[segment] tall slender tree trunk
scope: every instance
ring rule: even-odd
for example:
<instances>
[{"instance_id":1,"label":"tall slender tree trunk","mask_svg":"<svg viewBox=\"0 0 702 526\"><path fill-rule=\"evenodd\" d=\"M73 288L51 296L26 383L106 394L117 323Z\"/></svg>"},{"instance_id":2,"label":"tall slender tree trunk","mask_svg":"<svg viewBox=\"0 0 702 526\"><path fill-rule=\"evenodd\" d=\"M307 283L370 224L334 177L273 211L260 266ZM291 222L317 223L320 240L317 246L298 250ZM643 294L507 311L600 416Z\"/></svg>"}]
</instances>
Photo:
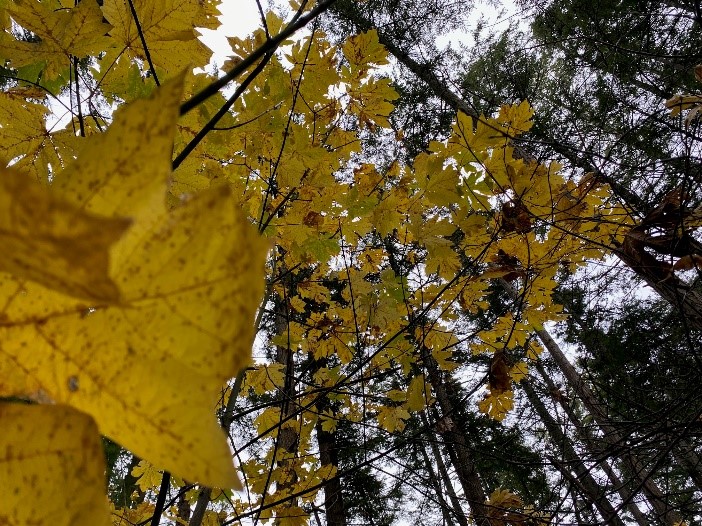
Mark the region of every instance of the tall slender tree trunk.
<instances>
[{"instance_id":1,"label":"tall slender tree trunk","mask_svg":"<svg viewBox=\"0 0 702 526\"><path fill-rule=\"evenodd\" d=\"M421 359L426 371L430 383L435 393L441 410L442 424L442 436L453 465L458 477L466 499L471 510L474 522L479 526L490 526L486 496L481 479L464 435L457 427L452 419L455 415L455 411L437 363L428 348L421 345Z\"/></svg>"},{"instance_id":2,"label":"tall slender tree trunk","mask_svg":"<svg viewBox=\"0 0 702 526\"><path fill-rule=\"evenodd\" d=\"M433 465L426 451L425 444L418 440L416 447L421 454L425 464L425 468L427 472L429 481L434 493L436 502L439 504L444 522L445 525L454 524L451 515L451 506L446 502L438 477L434 470Z\"/></svg>"},{"instance_id":3,"label":"tall slender tree trunk","mask_svg":"<svg viewBox=\"0 0 702 526\"><path fill-rule=\"evenodd\" d=\"M625 526L623 521L605 495L605 491L595 480L575 449L572 443L550 413L534 389L529 380L525 380L521 384L528 399L546 427L551 437L551 442L560 454L560 458L564 459L566 464L558 467L567 478L570 474L570 470L576 474L574 481L585 499L599 511L604 523L613 526Z\"/></svg>"},{"instance_id":4,"label":"tall slender tree trunk","mask_svg":"<svg viewBox=\"0 0 702 526\"><path fill-rule=\"evenodd\" d=\"M614 451L622 451L620 456L627 474L633 478L642 489L649 502L663 523L669 526L677 526L682 522L681 517L671 506L658 486L652 479L653 473L649 473L642 462L634 454L625 451L626 439L616 427L610 421L600 402L590 388L570 362L546 329L534 329L537 335L561 371L571 388L577 395L595 420L602 432L602 440ZM503 279L498 279L502 287L515 302L519 299L517 293L512 285Z\"/></svg>"},{"instance_id":5,"label":"tall slender tree trunk","mask_svg":"<svg viewBox=\"0 0 702 526\"><path fill-rule=\"evenodd\" d=\"M460 501L455 491L449 475L441 452L438 446L435 433L431 430L428 418L425 411L420 414L423 425L428 429L427 436L438 471L444 486L451 502L452 513L456 519L460 526L468 526L468 521Z\"/></svg>"},{"instance_id":6,"label":"tall slender tree trunk","mask_svg":"<svg viewBox=\"0 0 702 526\"><path fill-rule=\"evenodd\" d=\"M220 425L224 431L228 434L234 421L236 402L240 392L247 369L244 369L238 373L233 384L228 401L220 418ZM200 487L195 506L188 522L188 526L201 526L205 516L206 510L211 498L212 489L208 487Z\"/></svg>"},{"instance_id":7,"label":"tall slender tree trunk","mask_svg":"<svg viewBox=\"0 0 702 526\"><path fill-rule=\"evenodd\" d=\"M601 448L597 446L599 439L592 436L585 425L568 404L562 397L558 396L557 401L567 415L569 420L574 427L582 442L588 450L591 457L597 461L597 467L603 471L609 480L612 486L618 493L625 507L632 515L639 526L650 526L650 522L638 507L635 501L634 495L621 480L615 470L609 463L606 455L602 455ZM541 363L537 361L536 368L544 381L549 392L557 393L558 389Z\"/></svg>"},{"instance_id":8,"label":"tall slender tree trunk","mask_svg":"<svg viewBox=\"0 0 702 526\"><path fill-rule=\"evenodd\" d=\"M341 479L337 474L335 476L325 481L323 488L324 492L324 504L326 516L326 522L328 526L347 526L347 519L342 490ZM323 430L322 421L318 419L315 427L321 467L333 467L338 470L339 462L338 455L337 434L336 430L330 431ZM329 401L327 397L320 395L315 406L318 413L322 414L329 409ZM321 368L327 366L327 359L315 360L309 375L313 376Z\"/></svg>"},{"instance_id":9,"label":"tall slender tree trunk","mask_svg":"<svg viewBox=\"0 0 702 526\"><path fill-rule=\"evenodd\" d=\"M684 435L674 435L668 431L661 433L665 440L673 446L670 449L671 454L679 465L686 471L691 480L699 490L702 490L702 461L691 444L685 439ZM587 329L586 325L580 317L576 316L571 312L568 312L569 317L577 326L581 330ZM605 351L599 341L595 345L596 350L601 351Z\"/></svg>"},{"instance_id":10,"label":"tall slender tree trunk","mask_svg":"<svg viewBox=\"0 0 702 526\"><path fill-rule=\"evenodd\" d=\"M283 365L285 369L285 382L279 393L282 425L279 430L276 444L277 450L276 454L277 464L284 472L277 484L277 491L285 490L292 487L297 481L294 461L297 456L299 441L296 412L296 384L294 366L294 355L290 346L276 345L276 362ZM285 335L288 329L288 322L287 307L283 299L276 297L274 301L275 320L274 321L276 335ZM297 507L297 499L290 499L281 506L285 508ZM277 515L282 516L284 512L279 511Z\"/></svg>"},{"instance_id":11,"label":"tall slender tree trunk","mask_svg":"<svg viewBox=\"0 0 702 526\"><path fill-rule=\"evenodd\" d=\"M341 478L337 475L326 481L324 485L324 504L326 515L326 522L328 526L346 526L347 522L344 504L341 482ZM319 421L316 425L316 432L319 450L320 460L322 467L332 466L338 469L338 450L335 432L323 431L322 425Z\"/></svg>"},{"instance_id":12,"label":"tall slender tree trunk","mask_svg":"<svg viewBox=\"0 0 702 526\"><path fill-rule=\"evenodd\" d=\"M588 386L563 353L558 345L545 330L541 329L536 331L540 339L549 352L573 390L593 417L602 431L602 440L610 446L613 451L621 450L626 447L626 439L615 426L611 424L602 406ZM670 505L664 494L652 478L653 473L649 473L642 462L633 454L622 450L621 457L626 470L631 477L640 485L650 504L655 510L661 521L669 526L675 526L681 523L681 517Z\"/></svg>"}]
</instances>

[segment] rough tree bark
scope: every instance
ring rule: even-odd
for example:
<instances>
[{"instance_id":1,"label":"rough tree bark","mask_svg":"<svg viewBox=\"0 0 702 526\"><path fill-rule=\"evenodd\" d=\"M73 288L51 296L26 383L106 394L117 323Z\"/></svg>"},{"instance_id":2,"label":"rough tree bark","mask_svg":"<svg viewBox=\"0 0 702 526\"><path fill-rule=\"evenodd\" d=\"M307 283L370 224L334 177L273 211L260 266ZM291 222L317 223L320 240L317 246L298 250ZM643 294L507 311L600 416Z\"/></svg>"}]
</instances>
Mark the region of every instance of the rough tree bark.
<instances>
[{"instance_id":1,"label":"rough tree bark","mask_svg":"<svg viewBox=\"0 0 702 526\"><path fill-rule=\"evenodd\" d=\"M276 362L284 366L285 374L284 384L279 390L279 394L281 414L280 419L284 424L279 428L276 446L276 453L277 465L286 472L286 476L277 482L277 491L291 488L297 481L297 476L294 467L294 461L298 454L299 436L297 426L297 409L295 404L296 396L296 383L294 367L294 355L292 349L288 346L276 345ZM275 297L274 302L275 321L274 319L275 334L280 335L286 334L288 327L288 316L287 307L284 299ZM297 499L290 499L283 504L284 508L297 507Z\"/></svg>"},{"instance_id":2,"label":"rough tree bark","mask_svg":"<svg viewBox=\"0 0 702 526\"><path fill-rule=\"evenodd\" d=\"M323 487L324 493L324 503L326 518L327 526L346 526L347 520L342 490L341 479L338 475L326 480ZM315 427L319 451L320 463L323 467L332 466L338 469L339 461L336 431L324 431L321 420L318 420ZM329 401L327 397L320 396L315 405L317 412L322 414L329 409ZM316 371L328 364L325 358L320 360L316 360L310 373L313 377Z\"/></svg>"}]
</instances>

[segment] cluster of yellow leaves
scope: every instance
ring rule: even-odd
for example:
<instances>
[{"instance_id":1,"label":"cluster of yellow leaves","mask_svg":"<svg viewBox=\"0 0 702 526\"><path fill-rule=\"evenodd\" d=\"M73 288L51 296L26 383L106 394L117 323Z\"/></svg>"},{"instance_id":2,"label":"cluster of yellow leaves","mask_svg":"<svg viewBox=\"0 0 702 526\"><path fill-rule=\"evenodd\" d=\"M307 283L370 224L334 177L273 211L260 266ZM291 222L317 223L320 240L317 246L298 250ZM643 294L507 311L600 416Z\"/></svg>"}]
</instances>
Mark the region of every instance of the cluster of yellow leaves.
<instances>
[{"instance_id":1,"label":"cluster of yellow leaves","mask_svg":"<svg viewBox=\"0 0 702 526\"><path fill-rule=\"evenodd\" d=\"M487 507L487 514L490 524L496 526L521 526L525 524L532 524L536 526L547 526L552 523L552 518L547 514L535 511L531 506L525 506L521 498L508 490L498 488L492 492L485 503Z\"/></svg>"},{"instance_id":2,"label":"cluster of yellow leaves","mask_svg":"<svg viewBox=\"0 0 702 526\"><path fill-rule=\"evenodd\" d=\"M36 41L29 42L14 38L7 27L0 37L4 58L9 60L12 67L19 69L39 63L44 67L42 77L46 80L53 80L67 71L71 66L72 59L95 55L104 50L109 44L105 35L110 29L109 25L103 22L103 16L97 2L84 2L69 6L62 5L57 1L16 0L8 5L7 12L15 22L38 37Z\"/></svg>"},{"instance_id":3,"label":"cluster of yellow leaves","mask_svg":"<svg viewBox=\"0 0 702 526\"><path fill-rule=\"evenodd\" d=\"M379 426L389 432L401 432L413 414L434 402L424 376L411 374L421 364L418 349L426 346L441 369L450 371L460 366L452 357L459 340L441 322L415 328L410 338L395 338L409 326L407 311L419 312L431 302L447 321L486 305L489 279L504 278L517 287L522 301L520 317L500 317L490 329L481 332L473 351L490 353L520 347L539 349L530 342L534 328L563 316L551 298L557 271L565 260L571 268L603 253L597 243L610 243L619 233L624 215L609 205L607 189L588 178L576 183L562 177L556 164L547 166L515 157L509 138L530 129L532 112L527 103L503 107L497 118L481 118L474 129L471 119L461 114L448 141L431 145L431 152L418 156L411 167L395 162L385 169L370 163L358 165L350 174L332 180L328 177L353 150L338 147L332 160L328 155L329 138L342 134L352 140L350 133L335 126L348 111L364 126L363 95L344 87L372 85L374 80L357 80L370 71L368 56L378 65L385 61L373 32L350 39L341 49L350 65L317 73L315 64L333 65L337 52L319 36L295 46L289 58L296 65L289 75L291 92L274 107L272 100L261 121L238 129L240 153L247 159L230 171L239 171L251 210L279 246L284 269L304 268L302 272L291 271L292 286L280 283L273 288L276 295L286 301L292 318L280 337L273 338L272 343L325 361L312 375L316 383L297 400L300 407L312 407L315 388L342 385L347 378L343 373L363 351L372 353L369 371L401 370L406 388L383 391L389 402L373 406ZM338 395L335 413L310 411L282 424L296 429L302 443L310 443L305 431L319 418L324 430L334 430L338 418L353 420L359 417L353 398ZM493 418L502 419L513 406L511 388L492 392L478 406ZM266 408L256 421L259 433L275 436L282 418L279 408ZM293 111L297 117L282 138L260 128L264 123L281 122ZM527 361L516 361L506 369L506 383L519 382L527 373ZM388 263L398 257L418 268L414 280L393 270ZM260 367L251 377L261 390L279 387ZM264 114L253 95L251 102L245 97L240 110L243 115ZM290 173L276 173L272 161L278 154ZM302 50L316 58L299 69ZM475 261L476 272L464 275L466 259ZM297 90L306 101L305 106L293 106ZM277 196L268 199L270 185L277 184ZM301 444L296 453L304 458L309 452ZM524 360L534 360L537 354L528 349ZM330 98L330 94L344 92L340 102ZM306 137L306 151L300 151L300 137ZM376 133L386 123L375 119ZM387 107L374 103L385 114ZM321 87L321 80L335 83Z\"/></svg>"},{"instance_id":4,"label":"cluster of yellow leaves","mask_svg":"<svg viewBox=\"0 0 702 526\"><path fill-rule=\"evenodd\" d=\"M603 257L607 248L624 234L627 217L623 210L609 203L609 190L590 174L576 182L562 177L558 164L543 165L516 155L510 139L530 128L532 112L526 101L514 106L503 106L496 118L481 117L476 121L460 113L448 141L431 143L431 154L421 154L414 164L419 189L412 197L443 208L446 212L422 223L421 231L413 222L414 231L410 231L426 248L426 271L438 274L442 280L424 290L425 301L435 300L434 291L442 295L434 305L443 309L445 319L450 320L457 307L473 314L486 307L487 285L490 279L500 279L516 289L520 300L516 308L519 317L510 314L496 319L492 327L477 334L481 342L473 345L473 352L491 354L512 349L527 348L535 327L540 330L545 322L561 319L563 315L551 297L556 284L556 274L562 267L571 271L589 259ZM502 419L513 406L512 389L492 389L478 407L493 418ZM514 363L505 373L517 383L526 373L526 363ZM459 275L467 259L473 262L475 274L463 278ZM443 284L447 282L456 282L458 305ZM529 352L525 358L534 359L536 354Z\"/></svg>"},{"instance_id":5,"label":"cluster of yellow leaves","mask_svg":"<svg viewBox=\"0 0 702 526\"><path fill-rule=\"evenodd\" d=\"M216 4L211 1L185 0L134 0L130 2L119 0L105 0L99 6L97 2L77 2L62 0L15 0L7 6L7 15L17 24L35 36L30 42L16 37L7 17L4 21L0 38L2 58L26 80L54 81L60 78L64 82L69 80L73 60L101 54L99 66L108 92L110 83L120 81L117 74L109 75L109 70L119 67L123 73L133 64L130 59L139 58L145 70L149 68L148 61L130 5L135 8L144 39L147 43L150 59L157 73L172 76L188 67L203 67L207 65L211 53L198 39L196 28L214 28L218 26Z\"/></svg>"}]
</instances>

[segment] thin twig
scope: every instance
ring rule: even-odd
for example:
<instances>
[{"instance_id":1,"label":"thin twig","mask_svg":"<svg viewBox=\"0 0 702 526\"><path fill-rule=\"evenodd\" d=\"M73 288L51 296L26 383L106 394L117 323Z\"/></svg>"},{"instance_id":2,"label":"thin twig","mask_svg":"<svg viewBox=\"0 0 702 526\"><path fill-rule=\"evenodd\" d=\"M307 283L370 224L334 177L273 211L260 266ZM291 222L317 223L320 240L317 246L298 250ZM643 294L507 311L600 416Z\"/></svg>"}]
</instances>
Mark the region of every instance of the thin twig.
<instances>
[{"instance_id":1,"label":"thin twig","mask_svg":"<svg viewBox=\"0 0 702 526\"><path fill-rule=\"evenodd\" d=\"M268 26L264 11L262 6L260 0L256 0L256 4L259 11L260 19L261 17L261 22L267 38L267 40L271 40L271 37Z\"/></svg>"},{"instance_id":2,"label":"thin twig","mask_svg":"<svg viewBox=\"0 0 702 526\"><path fill-rule=\"evenodd\" d=\"M144 50L145 56L149 66L152 75L157 86L160 86L160 83L158 79L145 38L141 25L139 21L137 13L132 0L128 0L129 7L135 23L137 30L139 36Z\"/></svg>"}]
</instances>

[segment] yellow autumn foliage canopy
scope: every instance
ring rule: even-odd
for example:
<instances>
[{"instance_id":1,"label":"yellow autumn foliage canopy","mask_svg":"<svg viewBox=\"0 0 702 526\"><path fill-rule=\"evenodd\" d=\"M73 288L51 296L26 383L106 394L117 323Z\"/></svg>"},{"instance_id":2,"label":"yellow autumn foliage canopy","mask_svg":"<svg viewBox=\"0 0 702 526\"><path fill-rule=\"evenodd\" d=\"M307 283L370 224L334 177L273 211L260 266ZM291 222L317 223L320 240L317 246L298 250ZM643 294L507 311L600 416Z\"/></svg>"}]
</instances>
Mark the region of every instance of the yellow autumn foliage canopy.
<instances>
[{"instance_id":1,"label":"yellow autumn foliage canopy","mask_svg":"<svg viewBox=\"0 0 702 526\"><path fill-rule=\"evenodd\" d=\"M486 357L490 365L478 410L501 421L513 406L513 385L522 379L541 350L533 341L533 331L564 316L552 299L557 272L603 256L629 221L599 181L567 179L557 163L544 164L515 155L513 139L531 128L533 111L526 100L476 120L460 112L447 136L409 162L401 162L402 134L389 123L397 93L380 68L390 61L374 29L334 46L317 30L263 55L240 74L233 96L207 90L218 81L211 74L183 70L206 66L210 53L197 38L197 28L216 27L215 4L196 0L107 0L103 3L24 0L13 3L3 23L0 54L17 77L0 95L0 236L6 248L0 258L0 421L14 430L0 440L0 482L21 480L6 515L13 526L31 523L22 503L41 488L47 510L60 510L80 486L103 487L98 434L107 436L141 459L131 471L141 492L157 489L161 470L173 473L180 488L191 482L222 488L238 487L231 451L213 410L226 422L240 394L258 402L250 421L258 450L242 459L248 494L225 494L232 509L208 513L212 521L250 515L284 524L305 524L308 516L299 503L313 503L322 484L336 476L336 468L322 459L312 437L369 418L382 433L399 434L437 401L436 378L463 372L458 350ZM497 316L469 337L457 333L455 321L486 311L494 280L507 281L520 297L520 314ZM273 12L265 14L266 29L229 40L233 52L224 68L231 71L288 26ZM108 524L102 490L83 494L74 511L53 514L53 524ZM81 109L64 128L49 126L46 116L72 79L83 83L74 102ZM145 522L154 511L145 503L113 507L113 521ZM39 477L37 464L23 468L14 452L23 449L47 459ZM254 336L275 360L249 364ZM38 415L49 415L42 439L26 438ZM181 116L181 102L204 91L211 95ZM367 152L368 137L387 146L389 160ZM510 492L489 497L511 507L527 508ZM119 109L105 116L95 108L106 101ZM32 32L36 39L22 40L12 24ZM84 477L61 483L71 469ZM86 442L86 457L76 454L76 444ZM252 365L231 387L226 382Z\"/></svg>"}]
</instances>

